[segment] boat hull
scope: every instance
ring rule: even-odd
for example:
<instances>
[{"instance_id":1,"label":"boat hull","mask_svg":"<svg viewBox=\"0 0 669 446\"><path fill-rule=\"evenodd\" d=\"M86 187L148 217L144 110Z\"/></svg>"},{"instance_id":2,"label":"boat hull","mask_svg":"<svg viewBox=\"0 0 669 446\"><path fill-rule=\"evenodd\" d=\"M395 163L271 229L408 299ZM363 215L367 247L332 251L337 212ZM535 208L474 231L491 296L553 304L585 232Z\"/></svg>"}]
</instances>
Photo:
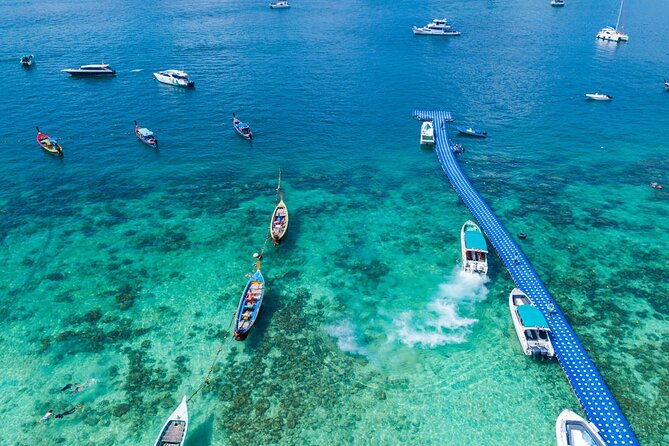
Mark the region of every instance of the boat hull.
<instances>
[{"instance_id":1,"label":"boat hull","mask_svg":"<svg viewBox=\"0 0 669 446\"><path fill-rule=\"evenodd\" d=\"M63 150L61 145L56 142L55 144L52 139L46 134L41 133L38 129L38 133L36 139L41 148L47 152L54 155L63 156Z\"/></svg>"},{"instance_id":2,"label":"boat hull","mask_svg":"<svg viewBox=\"0 0 669 446\"><path fill-rule=\"evenodd\" d=\"M448 31L434 30L413 26L412 31L414 35L420 35L443 36L460 36L462 32L453 30Z\"/></svg>"},{"instance_id":3,"label":"boat hull","mask_svg":"<svg viewBox=\"0 0 669 446\"><path fill-rule=\"evenodd\" d=\"M273 242L276 244L280 243L287 231L289 220L287 208L282 199L277 205L274 210L270 224L270 232Z\"/></svg>"},{"instance_id":4,"label":"boat hull","mask_svg":"<svg viewBox=\"0 0 669 446\"><path fill-rule=\"evenodd\" d=\"M233 115L233 126L236 132L242 137L250 141L253 139L253 135L249 127L247 127L249 133L245 133L242 126L240 125L241 121Z\"/></svg>"},{"instance_id":5,"label":"boat hull","mask_svg":"<svg viewBox=\"0 0 669 446\"><path fill-rule=\"evenodd\" d=\"M189 422L187 404L187 397L183 396L180 404L168 418L161 430L153 446L162 446L167 443L171 446L183 446L186 440Z\"/></svg>"},{"instance_id":6,"label":"boat hull","mask_svg":"<svg viewBox=\"0 0 669 446\"><path fill-rule=\"evenodd\" d=\"M107 71L98 71L96 72L92 71L88 71L73 69L66 69L61 71L71 75L73 77L109 77L117 75L115 70Z\"/></svg>"},{"instance_id":7,"label":"boat hull","mask_svg":"<svg viewBox=\"0 0 669 446\"><path fill-rule=\"evenodd\" d=\"M153 73L154 78L161 83L178 87L185 88L194 88L194 81L175 78L170 76L163 75L160 73Z\"/></svg>"},{"instance_id":8,"label":"boat hull","mask_svg":"<svg viewBox=\"0 0 669 446\"><path fill-rule=\"evenodd\" d=\"M467 136L482 138L486 138L487 136L487 132L485 131L475 129L471 128L457 127L456 128L460 134Z\"/></svg>"},{"instance_id":9,"label":"boat hull","mask_svg":"<svg viewBox=\"0 0 669 446\"><path fill-rule=\"evenodd\" d=\"M242 341L246 339L257 318L263 301L265 289L265 281L259 269L253 275L247 283L242 294L235 317L234 340ZM253 296L253 301L249 300L249 296Z\"/></svg>"}]
</instances>

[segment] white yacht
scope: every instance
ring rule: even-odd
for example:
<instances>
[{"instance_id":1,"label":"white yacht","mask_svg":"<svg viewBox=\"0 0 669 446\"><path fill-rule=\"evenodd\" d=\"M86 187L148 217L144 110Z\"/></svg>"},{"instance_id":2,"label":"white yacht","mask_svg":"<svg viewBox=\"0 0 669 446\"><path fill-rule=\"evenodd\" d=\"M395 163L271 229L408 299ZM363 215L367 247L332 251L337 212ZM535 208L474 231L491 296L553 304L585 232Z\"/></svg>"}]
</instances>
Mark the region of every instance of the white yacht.
<instances>
[{"instance_id":1,"label":"white yacht","mask_svg":"<svg viewBox=\"0 0 669 446\"><path fill-rule=\"evenodd\" d=\"M269 4L271 5L268 6L272 9L283 9L290 8L288 1L284 0L280 0Z\"/></svg>"},{"instance_id":2,"label":"white yacht","mask_svg":"<svg viewBox=\"0 0 669 446\"><path fill-rule=\"evenodd\" d=\"M558 446L606 446L606 444L600 435L597 427L583 418L566 408L558 417L556 421L556 434Z\"/></svg>"},{"instance_id":3,"label":"white yacht","mask_svg":"<svg viewBox=\"0 0 669 446\"><path fill-rule=\"evenodd\" d=\"M473 221L469 220L462 226L461 233L461 248L463 267L464 272L475 274L487 275L488 269L487 257L488 255L487 244L484 236L479 227Z\"/></svg>"},{"instance_id":4,"label":"white yacht","mask_svg":"<svg viewBox=\"0 0 669 446\"><path fill-rule=\"evenodd\" d=\"M615 27L613 26L607 26L601 29L599 33L596 34L596 38L599 39L616 42L627 41L629 40L629 36L626 34L619 30L620 26L620 22L622 13L624 0L621 0L621 3Z\"/></svg>"},{"instance_id":5,"label":"white yacht","mask_svg":"<svg viewBox=\"0 0 669 446\"><path fill-rule=\"evenodd\" d=\"M116 74L116 71L107 64L94 64L90 65L83 65L78 68L72 68L64 69L61 71L69 74L73 76L83 77L98 76L112 76Z\"/></svg>"},{"instance_id":6,"label":"white yacht","mask_svg":"<svg viewBox=\"0 0 669 446\"><path fill-rule=\"evenodd\" d=\"M564 6L565 5L565 1L563 0L551 0L550 5L556 7Z\"/></svg>"},{"instance_id":7,"label":"white yacht","mask_svg":"<svg viewBox=\"0 0 669 446\"><path fill-rule=\"evenodd\" d=\"M555 356L555 352L549 337L550 328L544 316L539 309L537 309L527 295L519 289L515 288L511 292L509 296L509 306L515 330L523 350L526 355L531 356L545 356L550 358Z\"/></svg>"},{"instance_id":8,"label":"white yacht","mask_svg":"<svg viewBox=\"0 0 669 446\"><path fill-rule=\"evenodd\" d=\"M609 101L613 99L613 97L607 94L595 93L587 93L585 96L589 99L601 101Z\"/></svg>"},{"instance_id":9,"label":"white yacht","mask_svg":"<svg viewBox=\"0 0 669 446\"><path fill-rule=\"evenodd\" d=\"M183 87L188 88L194 88L194 81L189 78L187 73L183 71L171 69L154 73L153 74L154 76L159 82L171 85Z\"/></svg>"},{"instance_id":10,"label":"white yacht","mask_svg":"<svg viewBox=\"0 0 669 446\"><path fill-rule=\"evenodd\" d=\"M448 19L433 19L431 23L429 23L423 27L412 26L412 30L415 35L430 35L453 36L457 36L461 35L460 31L453 30L451 24Z\"/></svg>"},{"instance_id":11,"label":"white yacht","mask_svg":"<svg viewBox=\"0 0 669 446\"><path fill-rule=\"evenodd\" d=\"M434 136L434 129L432 121L424 121L421 126L420 143L421 145L425 144L429 144L431 145L435 143Z\"/></svg>"}]
</instances>

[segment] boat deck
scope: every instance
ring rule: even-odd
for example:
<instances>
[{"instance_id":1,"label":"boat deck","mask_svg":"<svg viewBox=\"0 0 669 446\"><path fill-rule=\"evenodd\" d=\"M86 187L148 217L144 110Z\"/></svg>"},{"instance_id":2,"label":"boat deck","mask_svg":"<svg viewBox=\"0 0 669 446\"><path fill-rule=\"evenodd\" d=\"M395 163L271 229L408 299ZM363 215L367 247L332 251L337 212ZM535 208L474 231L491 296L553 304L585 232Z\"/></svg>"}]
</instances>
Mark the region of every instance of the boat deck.
<instances>
[{"instance_id":1,"label":"boat deck","mask_svg":"<svg viewBox=\"0 0 669 446\"><path fill-rule=\"evenodd\" d=\"M435 134L435 148L440 163L452 186L473 214L507 268L517 287L526 293L546 318L551 329L551 337L558 361L562 367L571 386L589 420L598 428L603 439L610 445L635 445L639 444L629 424L598 370L536 272L518 245L491 209L465 176L457 162L450 142L446 123L450 113L439 111L414 110L414 119L433 119Z\"/></svg>"}]
</instances>

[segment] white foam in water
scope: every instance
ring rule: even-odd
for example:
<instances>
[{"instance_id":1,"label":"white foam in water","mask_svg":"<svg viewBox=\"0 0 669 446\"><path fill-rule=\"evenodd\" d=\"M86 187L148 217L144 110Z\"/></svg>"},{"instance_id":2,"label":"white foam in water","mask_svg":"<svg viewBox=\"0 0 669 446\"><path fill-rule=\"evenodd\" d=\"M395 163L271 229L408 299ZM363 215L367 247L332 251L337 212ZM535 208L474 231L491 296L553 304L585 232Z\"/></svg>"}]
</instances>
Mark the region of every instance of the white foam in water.
<instances>
[{"instance_id":1,"label":"white foam in water","mask_svg":"<svg viewBox=\"0 0 669 446\"><path fill-rule=\"evenodd\" d=\"M418 346L423 347L435 347L440 345L465 342L471 326L479 320L459 315L459 310L461 306L481 301L487 297L488 291L485 285L488 279L477 275L468 274L460 271L452 275L447 282L440 285L437 297L428 304L425 312L409 311L404 312L393 320L394 330L388 334L388 340L392 342L397 340L410 347Z\"/></svg>"},{"instance_id":2,"label":"white foam in water","mask_svg":"<svg viewBox=\"0 0 669 446\"><path fill-rule=\"evenodd\" d=\"M334 324L326 327L326 330L329 335L337 339L337 344L340 350L349 353L364 355L367 355L367 350L362 346L361 346L356 333L356 326L349 320L341 320Z\"/></svg>"},{"instance_id":3,"label":"white foam in water","mask_svg":"<svg viewBox=\"0 0 669 446\"><path fill-rule=\"evenodd\" d=\"M140 72L144 70L142 69L135 69L131 70L131 72Z\"/></svg>"}]
</instances>

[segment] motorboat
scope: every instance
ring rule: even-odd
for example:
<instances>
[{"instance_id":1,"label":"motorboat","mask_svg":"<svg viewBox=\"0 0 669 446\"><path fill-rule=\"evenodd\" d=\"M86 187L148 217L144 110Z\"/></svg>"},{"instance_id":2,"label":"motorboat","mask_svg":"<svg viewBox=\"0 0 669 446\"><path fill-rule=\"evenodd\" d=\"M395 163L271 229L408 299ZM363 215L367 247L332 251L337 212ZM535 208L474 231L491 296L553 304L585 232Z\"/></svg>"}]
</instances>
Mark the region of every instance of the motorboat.
<instances>
[{"instance_id":1,"label":"motorboat","mask_svg":"<svg viewBox=\"0 0 669 446\"><path fill-rule=\"evenodd\" d=\"M235 116L235 113L233 113L233 126L239 135L250 141L254 138L253 137L252 133L248 124L241 121Z\"/></svg>"},{"instance_id":2,"label":"motorboat","mask_svg":"<svg viewBox=\"0 0 669 446\"><path fill-rule=\"evenodd\" d=\"M558 416L556 423L557 446L607 446L599 433L599 429L594 425L570 410L566 409Z\"/></svg>"},{"instance_id":3,"label":"motorboat","mask_svg":"<svg viewBox=\"0 0 669 446\"><path fill-rule=\"evenodd\" d=\"M147 128L140 127L137 123L137 121L134 121L135 127L135 133L139 140L153 148L158 148L158 141L155 136L154 133Z\"/></svg>"},{"instance_id":4,"label":"motorboat","mask_svg":"<svg viewBox=\"0 0 669 446\"><path fill-rule=\"evenodd\" d=\"M272 9L283 9L290 8L288 1L282 0L271 3L270 3L269 7Z\"/></svg>"},{"instance_id":5,"label":"motorboat","mask_svg":"<svg viewBox=\"0 0 669 446\"><path fill-rule=\"evenodd\" d=\"M487 257L488 253L487 244L484 236L478 225L469 219L461 228L461 245L462 263L463 271L474 274L487 275L488 269Z\"/></svg>"},{"instance_id":6,"label":"motorboat","mask_svg":"<svg viewBox=\"0 0 669 446\"><path fill-rule=\"evenodd\" d=\"M554 7L560 7L565 5L565 1L563 0L551 0L550 5Z\"/></svg>"},{"instance_id":7,"label":"motorboat","mask_svg":"<svg viewBox=\"0 0 669 446\"><path fill-rule=\"evenodd\" d=\"M153 73L153 76L160 82L165 84L187 88L194 88L195 84L193 80L191 80L186 72L179 70L170 69Z\"/></svg>"},{"instance_id":8,"label":"motorboat","mask_svg":"<svg viewBox=\"0 0 669 446\"><path fill-rule=\"evenodd\" d=\"M469 127L458 126L455 128L459 131L458 132L464 135L484 138L487 137L487 132L482 130L476 129Z\"/></svg>"},{"instance_id":9,"label":"motorboat","mask_svg":"<svg viewBox=\"0 0 669 446\"><path fill-rule=\"evenodd\" d=\"M610 25L603 28L596 34L596 38L608 41L620 42L629 40L629 36L622 31L620 24L623 8L624 0L621 0L621 3L617 19L615 26Z\"/></svg>"},{"instance_id":10,"label":"motorboat","mask_svg":"<svg viewBox=\"0 0 669 446\"><path fill-rule=\"evenodd\" d=\"M515 330L524 353L529 356L547 357L551 358L555 356L555 352L549 337L550 328L542 312L536 308L527 295L521 289L516 288L511 291L509 298L509 306Z\"/></svg>"},{"instance_id":11,"label":"motorboat","mask_svg":"<svg viewBox=\"0 0 669 446\"><path fill-rule=\"evenodd\" d=\"M36 139L38 143L44 150L48 152L59 156L63 156L63 149L56 139L49 136L50 135L45 134L40 131L39 127L36 127L37 133Z\"/></svg>"},{"instance_id":12,"label":"motorboat","mask_svg":"<svg viewBox=\"0 0 669 446\"><path fill-rule=\"evenodd\" d=\"M669 89L669 80L668 82L665 78L664 80L664 84L665 88Z\"/></svg>"},{"instance_id":13,"label":"motorboat","mask_svg":"<svg viewBox=\"0 0 669 446\"><path fill-rule=\"evenodd\" d=\"M460 36L461 32L453 29L451 24L449 20L444 18L445 19L434 19L423 27L412 26L412 30L414 35L429 35L452 36Z\"/></svg>"},{"instance_id":14,"label":"motorboat","mask_svg":"<svg viewBox=\"0 0 669 446\"><path fill-rule=\"evenodd\" d=\"M601 101L609 101L613 99L613 97L607 94L595 93L588 93L584 95L589 99Z\"/></svg>"},{"instance_id":15,"label":"motorboat","mask_svg":"<svg viewBox=\"0 0 669 446\"><path fill-rule=\"evenodd\" d=\"M189 420L188 420L187 397L183 396L181 403L168 418L160 432L153 446L183 446L185 442L188 429Z\"/></svg>"},{"instance_id":16,"label":"motorboat","mask_svg":"<svg viewBox=\"0 0 669 446\"><path fill-rule=\"evenodd\" d=\"M107 76L112 76L116 75L116 71L107 64L94 64L90 65L83 65L78 68L70 68L64 69L61 71L69 74L74 77L84 77Z\"/></svg>"},{"instance_id":17,"label":"motorboat","mask_svg":"<svg viewBox=\"0 0 669 446\"><path fill-rule=\"evenodd\" d=\"M434 129L433 122L428 120L429 121L423 121L421 125L420 142L421 145L426 144L431 145L435 143L434 134Z\"/></svg>"},{"instance_id":18,"label":"motorboat","mask_svg":"<svg viewBox=\"0 0 669 446\"><path fill-rule=\"evenodd\" d=\"M265 281L260 271L260 262L256 262L256 271L252 274L247 283L242 294L236 313L234 321L234 339L240 341L245 340L248 334L257 318L263 300L265 288Z\"/></svg>"},{"instance_id":19,"label":"motorboat","mask_svg":"<svg viewBox=\"0 0 669 446\"><path fill-rule=\"evenodd\" d=\"M25 67L29 67L32 65L34 57L32 54L25 54L21 56L20 60L21 64Z\"/></svg>"}]
</instances>

